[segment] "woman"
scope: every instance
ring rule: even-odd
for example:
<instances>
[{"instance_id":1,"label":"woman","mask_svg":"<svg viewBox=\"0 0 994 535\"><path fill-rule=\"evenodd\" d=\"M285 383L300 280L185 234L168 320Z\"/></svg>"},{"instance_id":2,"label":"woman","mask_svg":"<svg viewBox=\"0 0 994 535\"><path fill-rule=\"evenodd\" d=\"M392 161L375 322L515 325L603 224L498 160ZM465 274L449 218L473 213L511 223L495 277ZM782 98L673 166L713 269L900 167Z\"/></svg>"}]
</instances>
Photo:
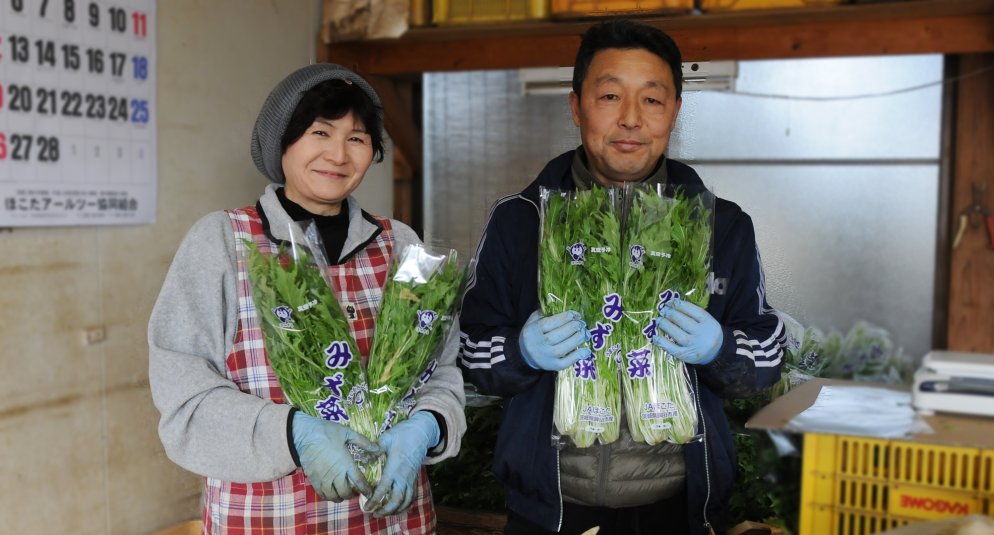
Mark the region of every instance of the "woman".
<instances>
[{"instance_id":1,"label":"woman","mask_svg":"<svg viewBox=\"0 0 994 535\"><path fill-rule=\"evenodd\" d=\"M314 219L329 258L329 274L349 318L350 328L362 355L368 355L391 256L420 241L411 229L400 222L367 214L351 195L374 160L383 160L382 111L377 93L359 75L334 64L317 64L295 71L275 87L264 104L252 134L251 154L258 169L272 181L254 206L209 214L192 227L178 250L153 311L149 324L150 382L154 401L161 414L159 433L168 456L179 465L205 477L203 533L333 533L414 534L434 532L435 519L423 464L431 464L456 455L465 428L463 382L455 363L458 341L452 336L431 380L420 390L411 417L384 433L376 444L340 425L304 414L288 406L266 356L247 278L242 238L275 244L288 239L287 222ZM373 489L354 464L349 446L385 455L382 480ZM361 510L357 492L369 497L370 513Z\"/></svg>"}]
</instances>

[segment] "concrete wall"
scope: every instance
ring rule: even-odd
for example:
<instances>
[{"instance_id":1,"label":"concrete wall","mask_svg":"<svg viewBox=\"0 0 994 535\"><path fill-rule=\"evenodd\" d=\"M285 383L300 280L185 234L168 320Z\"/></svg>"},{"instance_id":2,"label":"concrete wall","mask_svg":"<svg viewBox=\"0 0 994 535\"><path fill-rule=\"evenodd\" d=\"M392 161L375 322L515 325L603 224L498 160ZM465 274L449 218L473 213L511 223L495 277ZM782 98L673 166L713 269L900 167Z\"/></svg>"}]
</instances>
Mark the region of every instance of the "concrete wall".
<instances>
[{"instance_id":1,"label":"concrete wall","mask_svg":"<svg viewBox=\"0 0 994 535\"><path fill-rule=\"evenodd\" d=\"M158 3L158 222L152 225L99 228L18 229L0 232L0 393L0 533L146 534L200 514L200 478L175 466L165 456L156 433L158 414L152 404L147 384L147 319L175 249L191 224L209 211L253 203L266 183L248 158L248 142L256 114L270 88L286 74L312 60L319 12L317 0L171 0ZM373 168L357 195L369 211L387 216L392 211L389 159ZM105 341L85 346L82 335L87 327L104 327Z\"/></svg>"}]
</instances>

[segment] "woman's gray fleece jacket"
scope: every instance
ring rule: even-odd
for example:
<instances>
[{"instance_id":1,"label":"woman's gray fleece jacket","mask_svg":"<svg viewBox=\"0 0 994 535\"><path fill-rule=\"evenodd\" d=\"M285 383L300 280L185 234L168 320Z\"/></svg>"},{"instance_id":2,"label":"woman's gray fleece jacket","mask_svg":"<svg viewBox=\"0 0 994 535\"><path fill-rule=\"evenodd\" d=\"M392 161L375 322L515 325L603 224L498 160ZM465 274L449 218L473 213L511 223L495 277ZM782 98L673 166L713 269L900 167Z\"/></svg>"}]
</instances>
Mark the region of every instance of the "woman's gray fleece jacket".
<instances>
[{"instance_id":1,"label":"woman's gray fleece jacket","mask_svg":"<svg viewBox=\"0 0 994 535\"><path fill-rule=\"evenodd\" d=\"M153 401L160 412L159 435L169 458L189 471L208 477L243 483L275 480L297 469L291 454L286 425L291 407L242 392L226 375L226 359L231 351L238 324L237 261L232 227L227 213L219 210L202 218L191 228L177 251L151 315L148 332L149 350L149 377ZM429 382L419 392L414 410L430 410L445 419L446 437L425 461L428 465L456 455L465 430L463 377L456 365L459 326L454 324L437 369ZM379 228L365 218L356 200L349 196L349 227L341 258L346 258L365 245ZM286 228L290 220L275 194L277 185L269 185L258 203L269 220L274 239L288 240ZM416 234L405 224L392 220L395 255L407 245L421 243Z\"/></svg>"}]
</instances>

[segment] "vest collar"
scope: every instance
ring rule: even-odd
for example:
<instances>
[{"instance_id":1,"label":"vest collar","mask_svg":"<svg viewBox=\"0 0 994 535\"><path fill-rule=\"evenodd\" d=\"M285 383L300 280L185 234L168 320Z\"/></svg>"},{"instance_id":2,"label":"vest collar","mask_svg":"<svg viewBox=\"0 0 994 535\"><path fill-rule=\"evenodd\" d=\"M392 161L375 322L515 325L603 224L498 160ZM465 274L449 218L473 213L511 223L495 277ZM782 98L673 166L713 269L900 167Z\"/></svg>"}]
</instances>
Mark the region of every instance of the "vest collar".
<instances>
[{"instance_id":1,"label":"vest collar","mask_svg":"<svg viewBox=\"0 0 994 535\"><path fill-rule=\"evenodd\" d=\"M343 246L341 256L336 263L340 264L345 262L376 238L383 230L382 225L373 217L361 209L358 202L353 196L349 196L346 200L349 212L349 224L346 241ZM283 208L276 193L276 189L283 185L269 184L256 205L257 211L261 219L265 233L273 242L284 243L289 241L290 237L287 225L293 221Z\"/></svg>"}]
</instances>

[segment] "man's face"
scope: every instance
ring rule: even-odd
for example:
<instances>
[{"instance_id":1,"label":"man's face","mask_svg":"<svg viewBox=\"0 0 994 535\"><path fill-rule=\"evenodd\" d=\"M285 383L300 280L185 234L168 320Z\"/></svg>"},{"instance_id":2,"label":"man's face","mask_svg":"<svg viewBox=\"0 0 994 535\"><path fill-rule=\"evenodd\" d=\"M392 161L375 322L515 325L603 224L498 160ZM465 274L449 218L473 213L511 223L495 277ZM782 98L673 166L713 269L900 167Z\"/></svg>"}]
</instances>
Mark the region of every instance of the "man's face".
<instances>
[{"instance_id":1,"label":"man's face","mask_svg":"<svg viewBox=\"0 0 994 535\"><path fill-rule=\"evenodd\" d=\"M643 179L651 172L667 147L670 135L676 123L681 101L676 99L676 88L670 68L660 57L644 49L612 49L599 50L594 56L582 84L582 97L570 92L569 99L574 123L580 128L581 138L592 174L601 184L612 184Z\"/></svg>"}]
</instances>

